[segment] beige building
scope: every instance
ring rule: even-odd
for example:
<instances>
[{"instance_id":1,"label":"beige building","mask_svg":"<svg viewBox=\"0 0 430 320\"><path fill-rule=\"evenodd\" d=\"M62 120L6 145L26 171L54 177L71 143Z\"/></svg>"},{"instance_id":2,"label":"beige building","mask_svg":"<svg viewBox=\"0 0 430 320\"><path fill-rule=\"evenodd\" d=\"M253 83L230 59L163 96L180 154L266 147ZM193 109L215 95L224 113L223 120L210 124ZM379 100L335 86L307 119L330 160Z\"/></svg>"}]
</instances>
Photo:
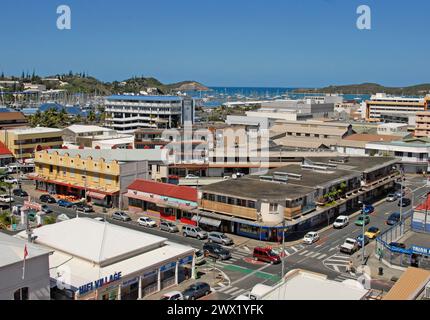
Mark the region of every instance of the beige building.
<instances>
[{"instance_id":1,"label":"beige building","mask_svg":"<svg viewBox=\"0 0 430 320\"><path fill-rule=\"evenodd\" d=\"M430 111L425 111L427 112L421 112L417 113L416 118L415 136L418 137L430 137Z\"/></svg>"},{"instance_id":2,"label":"beige building","mask_svg":"<svg viewBox=\"0 0 430 320\"><path fill-rule=\"evenodd\" d=\"M63 142L62 134L63 130L53 128L37 127L35 128L28 128L8 130L4 130L0 131L0 141L12 152L16 159L24 159L33 158L35 151L38 151L46 149L61 149Z\"/></svg>"}]
</instances>

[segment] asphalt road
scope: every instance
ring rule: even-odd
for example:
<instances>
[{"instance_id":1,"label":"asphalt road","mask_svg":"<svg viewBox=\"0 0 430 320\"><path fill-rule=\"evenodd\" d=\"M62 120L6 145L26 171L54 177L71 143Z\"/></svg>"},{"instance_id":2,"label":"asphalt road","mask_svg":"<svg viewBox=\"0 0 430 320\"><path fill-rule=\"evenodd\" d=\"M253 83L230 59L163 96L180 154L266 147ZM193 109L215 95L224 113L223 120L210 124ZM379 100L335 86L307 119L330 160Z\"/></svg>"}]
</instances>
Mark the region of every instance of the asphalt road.
<instances>
[{"instance_id":1,"label":"asphalt road","mask_svg":"<svg viewBox=\"0 0 430 320\"><path fill-rule=\"evenodd\" d=\"M339 247L346 238L355 238L362 233L362 227L355 226L354 222L356 218L352 217L349 225L342 229L335 230L332 228L320 233L320 240L312 245L299 244L286 248L285 266L284 274L291 270L299 268L325 274L331 279L338 281L343 281L347 279L356 279L356 277L346 272L347 266L350 256L339 252ZM281 265L273 265L252 261L252 253L248 248L235 247L231 248L232 258L225 261L209 262L198 268L205 268L212 266L221 269L230 279L215 288L214 299L233 299L240 294L248 292L257 284L264 284L273 285L281 279L282 272ZM179 233L173 234L162 231L157 228L147 228L139 226L135 221L123 222L107 218L108 222L155 235L164 237L171 241L191 246L197 249L202 249L204 241L184 237ZM400 212L396 202L383 202L375 206L375 212L370 215L370 224L366 225L366 230L371 226L377 227L382 231L388 228L385 222L389 215L394 212ZM414 194L414 202L416 206L428 190L422 177L415 177L406 181L405 185L410 189L406 190L406 197L411 198L411 190ZM72 209L64 208L54 204L49 206L53 211L53 215L65 214L71 218L76 217L76 212ZM376 289L386 289L381 283L372 283L372 287ZM106 217L102 214L80 214L80 216L97 217ZM15 197L15 204L22 204L25 199ZM403 213L411 210L411 206L403 208ZM367 256L371 252L366 252Z\"/></svg>"}]
</instances>

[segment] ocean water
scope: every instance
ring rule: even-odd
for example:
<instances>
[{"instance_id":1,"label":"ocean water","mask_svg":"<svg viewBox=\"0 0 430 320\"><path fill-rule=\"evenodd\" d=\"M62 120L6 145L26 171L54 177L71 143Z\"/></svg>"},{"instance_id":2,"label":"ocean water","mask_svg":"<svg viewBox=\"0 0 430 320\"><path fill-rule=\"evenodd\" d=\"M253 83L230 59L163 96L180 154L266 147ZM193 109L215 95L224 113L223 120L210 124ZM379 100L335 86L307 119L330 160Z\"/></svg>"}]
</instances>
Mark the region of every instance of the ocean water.
<instances>
[{"instance_id":1,"label":"ocean water","mask_svg":"<svg viewBox=\"0 0 430 320\"><path fill-rule=\"evenodd\" d=\"M216 107L221 105L226 102L242 101L246 99L251 100L265 100L288 99L301 99L306 96L319 95L317 94L308 94L292 93L296 88L286 88L264 87L210 87L210 91L189 92L193 97L205 99L204 105L207 107ZM345 100L356 100L359 102L370 98L370 95L343 95Z\"/></svg>"}]
</instances>

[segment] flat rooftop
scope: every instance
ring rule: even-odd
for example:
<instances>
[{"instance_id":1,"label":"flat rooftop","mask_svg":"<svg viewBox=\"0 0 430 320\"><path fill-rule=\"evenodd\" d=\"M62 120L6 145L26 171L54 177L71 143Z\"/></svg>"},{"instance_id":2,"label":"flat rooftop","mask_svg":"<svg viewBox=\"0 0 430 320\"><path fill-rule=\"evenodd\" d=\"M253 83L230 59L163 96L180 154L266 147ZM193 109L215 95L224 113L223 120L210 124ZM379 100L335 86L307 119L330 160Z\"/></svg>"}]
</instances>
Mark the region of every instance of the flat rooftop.
<instances>
[{"instance_id":1,"label":"flat rooftop","mask_svg":"<svg viewBox=\"0 0 430 320\"><path fill-rule=\"evenodd\" d=\"M107 99L105 100L112 101L134 101L136 102L144 101L152 102L150 101L163 102L177 102L182 101L182 98L178 96L147 96L143 95L139 96L125 95L113 95L105 98Z\"/></svg>"},{"instance_id":2,"label":"flat rooftop","mask_svg":"<svg viewBox=\"0 0 430 320\"><path fill-rule=\"evenodd\" d=\"M361 300L367 293L369 291L350 281L344 282L340 282L327 279L327 276L302 270L294 270L286 275L284 282L276 286L270 291L263 295L262 300Z\"/></svg>"},{"instance_id":3,"label":"flat rooftop","mask_svg":"<svg viewBox=\"0 0 430 320\"><path fill-rule=\"evenodd\" d=\"M96 159L102 158L109 162L115 160L121 162L148 161L159 161L161 162L167 160L168 149L98 149L59 149L53 150L51 149L46 152L51 153L57 152L63 156L67 153L72 157L79 155L83 158L93 157L91 158Z\"/></svg>"},{"instance_id":4,"label":"flat rooftop","mask_svg":"<svg viewBox=\"0 0 430 320\"><path fill-rule=\"evenodd\" d=\"M61 129L52 128L44 127L36 127L34 128L21 128L10 130L8 131L11 133L22 135L33 134L54 133L62 133L63 130Z\"/></svg>"},{"instance_id":5,"label":"flat rooftop","mask_svg":"<svg viewBox=\"0 0 430 320\"><path fill-rule=\"evenodd\" d=\"M0 268L17 263L23 261L23 258L25 245L27 245L27 250L28 254L27 259L35 258L36 257L49 254L51 251L37 245L30 243L23 239L17 238L0 232Z\"/></svg>"},{"instance_id":6,"label":"flat rooftop","mask_svg":"<svg viewBox=\"0 0 430 320\"><path fill-rule=\"evenodd\" d=\"M111 264L164 246L167 239L149 234L108 223L104 223L90 218L74 218L54 224L41 227L33 230L35 236L37 236L35 243L52 249L81 259L102 266L106 266ZM21 236L26 236L25 231L20 233Z\"/></svg>"},{"instance_id":7,"label":"flat rooftop","mask_svg":"<svg viewBox=\"0 0 430 320\"><path fill-rule=\"evenodd\" d=\"M330 164L337 164L337 169L362 173L372 171L382 167L397 163L397 159L393 157L355 157L351 156L346 158L348 159L346 163L333 163L333 160L340 159L342 158L338 157L307 157L307 159L313 162L325 163Z\"/></svg>"}]
</instances>

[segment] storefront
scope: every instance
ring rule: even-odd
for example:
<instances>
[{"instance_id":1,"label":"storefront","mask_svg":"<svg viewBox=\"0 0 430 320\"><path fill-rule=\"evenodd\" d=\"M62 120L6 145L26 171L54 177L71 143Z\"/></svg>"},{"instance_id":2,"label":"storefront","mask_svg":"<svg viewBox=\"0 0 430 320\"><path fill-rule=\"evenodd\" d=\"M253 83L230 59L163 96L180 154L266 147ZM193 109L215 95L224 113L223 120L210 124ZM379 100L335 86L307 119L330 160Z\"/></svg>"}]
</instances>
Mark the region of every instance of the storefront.
<instances>
[{"instance_id":1,"label":"storefront","mask_svg":"<svg viewBox=\"0 0 430 320\"><path fill-rule=\"evenodd\" d=\"M35 242L39 245L53 250L53 254L49 258L51 267L50 272L52 290L73 292L72 297L78 300L136 300L169 287L173 288L185 279L183 271L186 265L190 271L194 263L194 248L169 242L164 238L122 227L97 221L89 218L75 218L66 221L34 229ZM27 236L24 231L18 235L23 238Z\"/></svg>"}]
</instances>

